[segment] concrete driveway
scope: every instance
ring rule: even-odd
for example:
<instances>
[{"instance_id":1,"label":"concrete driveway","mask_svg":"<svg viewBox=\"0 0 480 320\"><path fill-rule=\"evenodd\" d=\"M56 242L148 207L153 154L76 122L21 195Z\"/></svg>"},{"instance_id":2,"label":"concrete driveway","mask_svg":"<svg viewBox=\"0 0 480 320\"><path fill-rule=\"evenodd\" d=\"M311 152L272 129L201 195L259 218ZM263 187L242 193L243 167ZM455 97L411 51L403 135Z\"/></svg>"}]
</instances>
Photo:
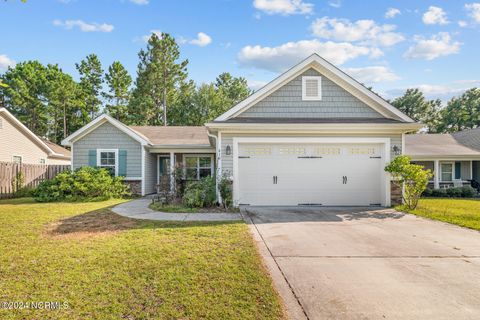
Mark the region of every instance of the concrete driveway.
<instances>
[{"instance_id":1,"label":"concrete driveway","mask_svg":"<svg viewBox=\"0 0 480 320\"><path fill-rule=\"evenodd\" d=\"M370 208L274 208L248 207L245 211L266 262L292 318L325 319L480 319L480 233L448 224L402 214L390 209L374 210Z\"/></svg>"}]
</instances>

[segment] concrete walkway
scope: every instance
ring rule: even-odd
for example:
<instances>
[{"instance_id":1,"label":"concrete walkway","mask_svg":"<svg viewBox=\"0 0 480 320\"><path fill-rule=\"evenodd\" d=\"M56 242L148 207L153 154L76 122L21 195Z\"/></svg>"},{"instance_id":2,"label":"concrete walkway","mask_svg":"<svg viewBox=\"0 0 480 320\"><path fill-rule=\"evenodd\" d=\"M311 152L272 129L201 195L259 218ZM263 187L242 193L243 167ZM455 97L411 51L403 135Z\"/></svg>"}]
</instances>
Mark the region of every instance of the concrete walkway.
<instances>
[{"instance_id":1,"label":"concrete walkway","mask_svg":"<svg viewBox=\"0 0 480 320\"><path fill-rule=\"evenodd\" d=\"M153 210L148 207L152 200L147 198L142 198L123 203L112 208L112 211L120 215L131 218L140 219L170 221L229 221L242 220L240 213L171 213L161 212Z\"/></svg>"}]
</instances>

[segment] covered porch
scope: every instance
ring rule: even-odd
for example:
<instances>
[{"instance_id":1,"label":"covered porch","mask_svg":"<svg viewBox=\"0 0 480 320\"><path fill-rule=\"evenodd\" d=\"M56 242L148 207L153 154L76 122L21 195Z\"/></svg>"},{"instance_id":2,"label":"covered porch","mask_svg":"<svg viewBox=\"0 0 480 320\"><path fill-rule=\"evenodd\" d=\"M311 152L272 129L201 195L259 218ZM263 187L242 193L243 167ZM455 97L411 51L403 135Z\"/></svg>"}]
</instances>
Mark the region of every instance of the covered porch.
<instances>
[{"instance_id":1,"label":"covered porch","mask_svg":"<svg viewBox=\"0 0 480 320\"><path fill-rule=\"evenodd\" d=\"M172 192L178 187L183 189L189 181L196 181L208 176L212 176L215 174L216 162L215 152L213 148L194 148L184 150L176 149L153 149L149 152L155 156L155 184L157 193L169 191Z\"/></svg>"},{"instance_id":2,"label":"covered porch","mask_svg":"<svg viewBox=\"0 0 480 320\"><path fill-rule=\"evenodd\" d=\"M460 187L471 184L471 180L480 181L480 159L467 159L469 160L461 159L435 159L433 160L413 160L412 162L432 171L433 176L428 185L429 188L438 189L443 188Z\"/></svg>"}]
</instances>

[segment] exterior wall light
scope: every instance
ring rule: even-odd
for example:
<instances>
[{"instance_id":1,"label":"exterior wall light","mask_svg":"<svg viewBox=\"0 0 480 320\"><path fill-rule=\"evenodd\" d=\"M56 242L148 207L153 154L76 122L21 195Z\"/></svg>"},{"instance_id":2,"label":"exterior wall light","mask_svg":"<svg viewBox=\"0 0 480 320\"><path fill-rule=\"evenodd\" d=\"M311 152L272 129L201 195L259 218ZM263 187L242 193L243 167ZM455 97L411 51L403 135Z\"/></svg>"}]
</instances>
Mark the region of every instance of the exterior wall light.
<instances>
[{"instance_id":1,"label":"exterior wall light","mask_svg":"<svg viewBox=\"0 0 480 320\"><path fill-rule=\"evenodd\" d=\"M228 145L226 147L226 155L231 155L231 147L232 146Z\"/></svg>"}]
</instances>

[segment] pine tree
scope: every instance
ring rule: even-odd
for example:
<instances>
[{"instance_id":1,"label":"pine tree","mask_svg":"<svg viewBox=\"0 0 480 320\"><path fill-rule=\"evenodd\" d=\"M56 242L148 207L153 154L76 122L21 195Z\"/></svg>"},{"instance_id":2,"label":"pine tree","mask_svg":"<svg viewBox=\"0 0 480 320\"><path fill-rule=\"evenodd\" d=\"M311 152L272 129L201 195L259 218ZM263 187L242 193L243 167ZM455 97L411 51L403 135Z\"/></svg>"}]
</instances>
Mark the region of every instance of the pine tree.
<instances>
[{"instance_id":1,"label":"pine tree","mask_svg":"<svg viewBox=\"0 0 480 320\"><path fill-rule=\"evenodd\" d=\"M119 61L114 61L110 67L109 65L108 71L105 75L105 81L108 86L108 92L104 93L104 97L109 101L106 106L106 111L116 119L123 122L127 121L127 109L130 97L130 87L132 83L132 79L125 68Z\"/></svg>"},{"instance_id":2,"label":"pine tree","mask_svg":"<svg viewBox=\"0 0 480 320\"><path fill-rule=\"evenodd\" d=\"M174 38L163 32L159 38L156 34L152 34L148 42L146 50L142 49L139 53L139 57L140 61L138 67L136 85L130 105L130 113L136 116L133 122L140 124L158 125L160 124L167 125L167 108L174 99L176 91L180 85L187 77L187 66L189 60L179 61L180 55L179 47Z\"/></svg>"},{"instance_id":3,"label":"pine tree","mask_svg":"<svg viewBox=\"0 0 480 320\"><path fill-rule=\"evenodd\" d=\"M102 103L100 99L100 93L102 89L103 77L103 72L100 60L97 55L91 54L79 63L76 63L76 67L80 75L80 85L82 89L86 106L86 110L83 111L84 123L86 123L95 118L101 108Z\"/></svg>"}]
</instances>

